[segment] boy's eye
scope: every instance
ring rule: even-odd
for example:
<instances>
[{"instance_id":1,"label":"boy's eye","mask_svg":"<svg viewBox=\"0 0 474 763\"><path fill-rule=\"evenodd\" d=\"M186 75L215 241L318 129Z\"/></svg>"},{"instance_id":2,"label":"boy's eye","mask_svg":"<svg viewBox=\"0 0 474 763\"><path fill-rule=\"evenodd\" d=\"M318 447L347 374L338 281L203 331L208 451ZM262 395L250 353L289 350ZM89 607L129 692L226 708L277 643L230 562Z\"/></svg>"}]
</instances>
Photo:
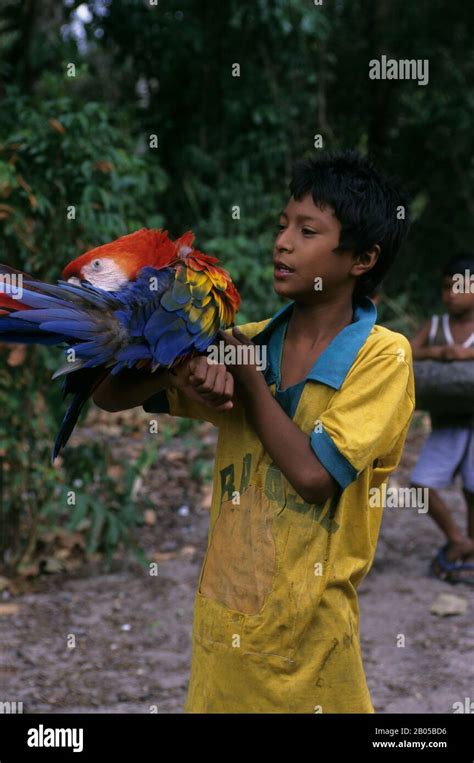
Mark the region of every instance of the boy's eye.
<instances>
[{"instance_id":1,"label":"boy's eye","mask_svg":"<svg viewBox=\"0 0 474 763\"><path fill-rule=\"evenodd\" d=\"M318 232L307 228L303 228L302 230L303 234L308 235L317 235ZM276 227L278 231L285 229L286 225L279 223Z\"/></svg>"}]
</instances>

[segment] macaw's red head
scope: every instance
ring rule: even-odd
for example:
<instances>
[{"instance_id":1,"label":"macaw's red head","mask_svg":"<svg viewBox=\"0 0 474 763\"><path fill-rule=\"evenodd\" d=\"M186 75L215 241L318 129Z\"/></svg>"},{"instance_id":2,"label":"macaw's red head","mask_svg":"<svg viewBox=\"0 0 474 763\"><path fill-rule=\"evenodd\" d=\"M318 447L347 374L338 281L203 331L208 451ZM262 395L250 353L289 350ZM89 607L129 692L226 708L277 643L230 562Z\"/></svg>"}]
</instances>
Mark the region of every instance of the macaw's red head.
<instances>
[{"instance_id":1,"label":"macaw's red head","mask_svg":"<svg viewBox=\"0 0 474 763\"><path fill-rule=\"evenodd\" d=\"M107 291L116 291L130 281L135 280L140 270L147 265L158 268L168 264L176 258L176 245L168 236L168 231L143 228L133 233L123 236L113 241L90 250L75 259L66 266L62 274L63 279L77 284L81 280L87 280L92 284Z\"/></svg>"}]
</instances>

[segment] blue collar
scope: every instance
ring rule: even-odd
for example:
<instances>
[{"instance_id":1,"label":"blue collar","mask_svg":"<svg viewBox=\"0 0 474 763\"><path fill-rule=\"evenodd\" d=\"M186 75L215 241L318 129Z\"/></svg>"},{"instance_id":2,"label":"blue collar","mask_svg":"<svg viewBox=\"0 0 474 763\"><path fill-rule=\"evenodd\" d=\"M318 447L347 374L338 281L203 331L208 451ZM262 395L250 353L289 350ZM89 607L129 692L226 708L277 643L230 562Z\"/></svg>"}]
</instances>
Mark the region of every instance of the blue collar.
<instances>
[{"instance_id":1,"label":"blue collar","mask_svg":"<svg viewBox=\"0 0 474 763\"><path fill-rule=\"evenodd\" d=\"M304 381L311 380L323 383L335 389L339 389L352 365L358 352L371 332L377 318L377 310L375 304L367 297L362 297L355 307L353 322L340 331L321 354L313 365ZM252 341L258 345L268 344L268 360L267 367L264 373L267 384L276 383L279 388L282 350L288 322L295 303L293 301L278 310L273 316L263 330L253 337Z\"/></svg>"}]
</instances>

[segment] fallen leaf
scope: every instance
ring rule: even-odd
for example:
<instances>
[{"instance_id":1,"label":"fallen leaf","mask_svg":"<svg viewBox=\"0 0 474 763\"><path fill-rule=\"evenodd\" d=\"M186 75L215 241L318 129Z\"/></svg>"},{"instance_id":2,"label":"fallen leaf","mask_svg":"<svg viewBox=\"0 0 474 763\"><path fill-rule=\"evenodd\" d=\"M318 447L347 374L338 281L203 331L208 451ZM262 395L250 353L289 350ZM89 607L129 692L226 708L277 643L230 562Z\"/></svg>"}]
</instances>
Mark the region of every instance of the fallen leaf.
<instances>
[{"instance_id":1,"label":"fallen leaf","mask_svg":"<svg viewBox=\"0 0 474 763\"><path fill-rule=\"evenodd\" d=\"M157 519L156 512L152 509L147 509L144 513L144 521L146 525L152 526L156 524Z\"/></svg>"},{"instance_id":2,"label":"fallen leaf","mask_svg":"<svg viewBox=\"0 0 474 763\"><path fill-rule=\"evenodd\" d=\"M47 573L55 573L59 572L63 570L63 566L62 562L58 559L54 557L48 557L43 560L42 570Z\"/></svg>"},{"instance_id":3,"label":"fallen leaf","mask_svg":"<svg viewBox=\"0 0 474 763\"><path fill-rule=\"evenodd\" d=\"M10 603L8 604L0 604L0 616L4 615L8 615L17 614L19 610L19 604Z\"/></svg>"},{"instance_id":4,"label":"fallen leaf","mask_svg":"<svg viewBox=\"0 0 474 763\"><path fill-rule=\"evenodd\" d=\"M441 593L433 603L430 608L430 613L440 616L447 616L464 614L467 610L468 603L466 599L460 597L449 593Z\"/></svg>"},{"instance_id":5,"label":"fallen leaf","mask_svg":"<svg viewBox=\"0 0 474 763\"><path fill-rule=\"evenodd\" d=\"M184 458L184 453L181 451L177 451L169 450L165 455L165 460L172 462L179 460L183 460Z\"/></svg>"},{"instance_id":6,"label":"fallen leaf","mask_svg":"<svg viewBox=\"0 0 474 763\"><path fill-rule=\"evenodd\" d=\"M175 551L163 552L155 552L151 558L155 561L165 561L173 559L180 557L192 557L196 552L196 548L191 545L187 545Z\"/></svg>"},{"instance_id":7,"label":"fallen leaf","mask_svg":"<svg viewBox=\"0 0 474 763\"><path fill-rule=\"evenodd\" d=\"M33 563L25 566L20 566L18 570L18 575L25 578L28 577L35 577L39 575L39 563Z\"/></svg>"},{"instance_id":8,"label":"fallen leaf","mask_svg":"<svg viewBox=\"0 0 474 763\"><path fill-rule=\"evenodd\" d=\"M70 556L71 552L72 551L68 548L63 548L56 551L56 558L60 560L64 560L68 558Z\"/></svg>"},{"instance_id":9,"label":"fallen leaf","mask_svg":"<svg viewBox=\"0 0 474 763\"><path fill-rule=\"evenodd\" d=\"M180 552L180 556L189 557L193 556L196 552L196 548L194 546L190 545L185 545L187 546L183 546Z\"/></svg>"},{"instance_id":10,"label":"fallen leaf","mask_svg":"<svg viewBox=\"0 0 474 763\"><path fill-rule=\"evenodd\" d=\"M151 557L153 561L164 561L169 560L175 558L179 555L179 552L155 552Z\"/></svg>"},{"instance_id":11,"label":"fallen leaf","mask_svg":"<svg viewBox=\"0 0 474 763\"><path fill-rule=\"evenodd\" d=\"M202 510L210 510L212 502L212 487L206 487L203 491L202 497L199 504L199 508Z\"/></svg>"},{"instance_id":12,"label":"fallen leaf","mask_svg":"<svg viewBox=\"0 0 474 763\"><path fill-rule=\"evenodd\" d=\"M107 471L107 475L113 479L118 480L122 477L123 473L123 467L119 465L112 465L108 467Z\"/></svg>"}]
</instances>

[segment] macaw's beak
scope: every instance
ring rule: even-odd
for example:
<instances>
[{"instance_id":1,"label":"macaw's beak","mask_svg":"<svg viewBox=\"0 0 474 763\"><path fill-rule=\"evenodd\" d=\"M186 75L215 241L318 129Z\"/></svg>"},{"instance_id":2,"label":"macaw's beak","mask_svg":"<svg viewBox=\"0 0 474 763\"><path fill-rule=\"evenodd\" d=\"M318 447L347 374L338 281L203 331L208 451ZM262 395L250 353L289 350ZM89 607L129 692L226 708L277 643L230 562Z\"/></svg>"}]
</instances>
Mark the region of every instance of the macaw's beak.
<instances>
[{"instance_id":1,"label":"macaw's beak","mask_svg":"<svg viewBox=\"0 0 474 763\"><path fill-rule=\"evenodd\" d=\"M92 284L89 280L85 279L80 279L74 276L71 277L67 279L67 282L76 285L84 285L84 284L93 286L92 285Z\"/></svg>"}]
</instances>

